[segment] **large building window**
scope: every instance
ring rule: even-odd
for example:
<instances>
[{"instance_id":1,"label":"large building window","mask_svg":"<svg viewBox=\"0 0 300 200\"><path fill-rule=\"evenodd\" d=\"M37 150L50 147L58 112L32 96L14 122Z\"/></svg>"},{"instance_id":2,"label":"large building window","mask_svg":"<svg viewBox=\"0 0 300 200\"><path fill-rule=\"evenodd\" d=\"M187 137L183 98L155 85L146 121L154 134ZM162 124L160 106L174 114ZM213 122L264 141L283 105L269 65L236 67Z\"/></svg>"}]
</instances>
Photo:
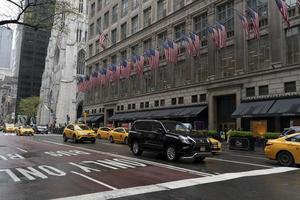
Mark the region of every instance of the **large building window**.
<instances>
[{"instance_id":1,"label":"large building window","mask_svg":"<svg viewBox=\"0 0 300 200\"><path fill-rule=\"evenodd\" d=\"M101 17L97 19L96 24L96 34L99 34L101 30Z\"/></svg>"},{"instance_id":2,"label":"large building window","mask_svg":"<svg viewBox=\"0 0 300 200\"><path fill-rule=\"evenodd\" d=\"M79 74L83 75L85 72L85 56L86 54L84 50L82 49L78 52L77 61L77 74Z\"/></svg>"},{"instance_id":3,"label":"large building window","mask_svg":"<svg viewBox=\"0 0 300 200\"><path fill-rule=\"evenodd\" d=\"M102 8L102 0L97 0L97 9L99 12Z\"/></svg>"},{"instance_id":4,"label":"large building window","mask_svg":"<svg viewBox=\"0 0 300 200\"><path fill-rule=\"evenodd\" d=\"M255 39L251 40L248 41L248 70L251 71L258 71L265 68L268 68L270 65L271 60L270 59L270 43L268 35L263 37L261 37L259 41Z\"/></svg>"},{"instance_id":5,"label":"large building window","mask_svg":"<svg viewBox=\"0 0 300 200\"><path fill-rule=\"evenodd\" d=\"M121 13L122 17L126 15L127 15L128 11L128 0L122 0L122 8Z\"/></svg>"},{"instance_id":6,"label":"large building window","mask_svg":"<svg viewBox=\"0 0 300 200\"><path fill-rule=\"evenodd\" d=\"M127 35L127 24L125 21L125 23L121 25L121 40L122 40L126 39Z\"/></svg>"},{"instance_id":7,"label":"large building window","mask_svg":"<svg viewBox=\"0 0 300 200\"><path fill-rule=\"evenodd\" d=\"M221 51L223 51L221 59L221 68L217 70L217 73L221 73L222 74L217 74L221 77L229 77L234 76L236 68L236 62L234 53L234 49L233 46L229 46L225 49Z\"/></svg>"},{"instance_id":8,"label":"large building window","mask_svg":"<svg viewBox=\"0 0 300 200\"><path fill-rule=\"evenodd\" d=\"M174 7L174 11L180 10L179 9L184 7L184 0L174 0L173 3Z\"/></svg>"},{"instance_id":9,"label":"large building window","mask_svg":"<svg viewBox=\"0 0 300 200\"><path fill-rule=\"evenodd\" d=\"M140 51L139 53L139 45L138 44L131 47L131 54L134 55L139 55Z\"/></svg>"},{"instance_id":10,"label":"large building window","mask_svg":"<svg viewBox=\"0 0 300 200\"><path fill-rule=\"evenodd\" d=\"M157 20L159 20L165 17L167 12L166 0L159 0L157 3Z\"/></svg>"},{"instance_id":11,"label":"large building window","mask_svg":"<svg viewBox=\"0 0 300 200\"><path fill-rule=\"evenodd\" d=\"M268 95L269 93L268 85L263 85L265 86L259 86L259 95Z\"/></svg>"},{"instance_id":12,"label":"large building window","mask_svg":"<svg viewBox=\"0 0 300 200\"><path fill-rule=\"evenodd\" d=\"M116 64L117 62L117 57L118 56L115 55L111 56L111 62L112 64Z\"/></svg>"},{"instance_id":13,"label":"large building window","mask_svg":"<svg viewBox=\"0 0 300 200\"><path fill-rule=\"evenodd\" d=\"M220 6L217 7L217 18L218 22L223 23L226 28L227 33L227 37L229 38L234 36L234 5L233 1L229 1L224 4Z\"/></svg>"},{"instance_id":14,"label":"large building window","mask_svg":"<svg viewBox=\"0 0 300 200\"><path fill-rule=\"evenodd\" d=\"M293 81L289 82L285 82L284 85L284 92L287 93L292 92L296 92L296 81Z\"/></svg>"},{"instance_id":15,"label":"large building window","mask_svg":"<svg viewBox=\"0 0 300 200\"><path fill-rule=\"evenodd\" d=\"M79 13L83 13L83 0L79 0Z\"/></svg>"},{"instance_id":16,"label":"large building window","mask_svg":"<svg viewBox=\"0 0 300 200\"><path fill-rule=\"evenodd\" d=\"M94 23L92 23L91 25L90 23L89 30L89 39L92 39L93 38L95 29L94 28Z\"/></svg>"},{"instance_id":17,"label":"large building window","mask_svg":"<svg viewBox=\"0 0 300 200\"><path fill-rule=\"evenodd\" d=\"M143 42L144 52L149 49L152 48L152 39L150 39L152 38L148 39Z\"/></svg>"},{"instance_id":18,"label":"large building window","mask_svg":"<svg viewBox=\"0 0 300 200\"><path fill-rule=\"evenodd\" d=\"M139 3L140 0L132 0L132 10L136 9L137 7L138 9Z\"/></svg>"},{"instance_id":19,"label":"large building window","mask_svg":"<svg viewBox=\"0 0 300 200\"><path fill-rule=\"evenodd\" d=\"M121 51L121 60L126 60L127 58L127 51L125 50L123 51Z\"/></svg>"},{"instance_id":20,"label":"large building window","mask_svg":"<svg viewBox=\"0 0 300 200\"><path fill-rule=\"evenodd\" d=\"M160 52L160 56L163 60L164 58L164 49L162 45L163 43L167 38L167 31L164 32L157 35L157 47Z\"/></svg>"},{"instance_id":21,"label":"large building window","mask_svg":"<svg viewBox=\"0 0 300 200\"><path fill-rule=\"evenodd\" d=\"M117 29L115 29L111 31L111 41L112 45L116 43L117 41Z\"/></svg>"},{"instance_id":22,"label":"large building window","mask_svg":"<svg viewBox=\"0 0 300 200\"><path fill-rule=\"evenodd\" d=\"M181 23L183 24L180 24L174 27L174 36L175 40L180 40L181 37L183 37L181 36L185 34L185 23Z\"/></svg>"},{"instance_id":23,"label":"large building window","mask_svg":"<svg viewBox=\"0 0 300 200\"><path fill-rule=\"evenodd\" d=\"M200 34L201 42L201 46L207 46L207 22L208 24L207 19L207 13L203 14L202 14L198 16L197 16L193 19L194 23L194 32L196 32L199 36Z\"/></svg>"},{"instance_id":24,"label":"large building window","mask_svg":"<svg viewBox=\"0 0 300 200\"><path fill-rule=\"evenodd\" d=\"M104 29L108 28L109 24L109 11L105 13L104 16L104 22L103 29Z\"/></svg>"},{"instance_id":25,"label":"large building window","mask_svg":"<svg viewBox=\"0 0 300 200\"><path fill-rule=\"evenodd\" d=\"M100 39L98 39L95 44L95 52L96 54L99 53L100 48L98 47L100 47L99 40Z\"/></svg>"},{"instance_id":26,"label":"large building window","mask_svg":"<svg viewBox=\"0 0 300 200\"><path fill-rule=\"evenodd\" d=\"M299 63L300 61L300 26L296 26L298 27L293 27L287 30L286 33L286 45L287 43L286 52L287 62L288 64L292 64Z\"/></svg>"},{"instance_id":27,"label":"large building window","mask_svg":"<svg viewBox=\"0 0 300 200\"><path fill-rule=\"evenodd\" d=\"M260 27L264 27L264 26L268 25L268 0L247 0L247 6L251 8L257 12L259 16L259 25Z\"/></svg>"},{"instance_id":28,"label":"large building window","mask_svg":"<svg viewBox=\"0 0 300 200\"><path fill-rule=\"evenodd\" d=\"M90 44L89 47L89 57L92 57L93 55L93 44Z\"/></svg>"},{"instance_id":29,"label":"large building window","mask_svg":"<svg viewBox=\"0 0 300 200\"><path fill-rule=\"evenodd\" d=\"M151 23L151 7L147 8L145 11L144 9L143 16L144 17L143 26L145 27L149 26Z\"/></svg>"},{"instance_id":30,"label":"large building window","mask_svg":"<svg viewBox=\"0 0 300 200\"><path fill-rule=\"evenodd\" d=\"M206 53L205 55L201 55L199 59L200 59L199 62L196 62L196 70L195 77L196 75L195 80L198 82L202 82L207 80L208 74L208 56Z\"/></svg>"},{"instance_id":31,"label":"large building window","mask_svg":"<svg viewBox=\"0 0 300 200\"><path fill-rule=\"evenodd\" d=\"M118 19L118 10L117 12L118 5L115 5L112 9L112 23L115 23Z\"/></svg>"},{"instance_id":32,"label":"large building window","mask_svg":"<svg viewBox=\"0 0 300 200\"><path fill-rule=\"evenodd\" d=\"M255 95L255 87L248 87L250 88L246 88L246 97L254 97Z\"/></svg>"},{"instance_id":33,"label":"large building window","mask_svg":"<svg viewBox=\"0 0 300 200\"><path fill-rule=\"evenodd\" d=\"M91 17L93 17L95 16L95 3L92 3L91 6L91 13L90 11Z\"/></svg>"},{"instance_id":34,"label":"large building window","mask_svg":"<svg viewBox=\"0 0 300 200\"><path fill-rule=\"evenodd\" d=\"M138 15L134 17L131 19L131 34L133 34L137 32L139 28L138 21Z\"/></svg>"}]
</instances>

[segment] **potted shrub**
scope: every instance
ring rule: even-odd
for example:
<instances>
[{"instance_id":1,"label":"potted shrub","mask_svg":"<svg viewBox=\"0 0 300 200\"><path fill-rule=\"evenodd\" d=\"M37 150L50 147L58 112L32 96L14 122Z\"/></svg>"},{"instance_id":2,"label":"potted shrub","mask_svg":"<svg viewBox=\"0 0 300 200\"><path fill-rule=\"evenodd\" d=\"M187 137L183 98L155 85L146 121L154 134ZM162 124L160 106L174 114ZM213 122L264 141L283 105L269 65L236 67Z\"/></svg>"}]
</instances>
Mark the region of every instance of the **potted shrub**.
<instances>
[{"instance_id":1,"label":"potted shrub","mask_svg":"<svg viewBox=\"0 0 300 200\"><path fill-rule=\"evenodd\" d=\"M254 151L255 149L255 139L252 132L244 131L231 131L229 134L229 149L234 150L241 150Z\"/></svg>"}]
</instances>

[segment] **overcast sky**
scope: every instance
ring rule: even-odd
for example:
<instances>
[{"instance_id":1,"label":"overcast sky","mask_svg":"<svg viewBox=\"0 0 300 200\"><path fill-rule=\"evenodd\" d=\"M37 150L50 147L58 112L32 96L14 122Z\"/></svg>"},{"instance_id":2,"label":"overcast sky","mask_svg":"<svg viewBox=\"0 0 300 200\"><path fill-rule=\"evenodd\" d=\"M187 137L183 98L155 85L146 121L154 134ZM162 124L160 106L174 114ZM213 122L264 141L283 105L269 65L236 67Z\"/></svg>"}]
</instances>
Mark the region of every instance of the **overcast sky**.
<instances>
[{"instance_id":1,"label":"overcast sky","mask_svg":"<svg viewBox=\"0 0 300 200\"><path fill-rule=\"evenodd\" d=\"M17 6L13 5L13 4L8 2L7 0L0 0L0 20L4 20L17 18L16 17L18 13L18 9ZM18 0L13 0L18 3L20 1ZM11 28L14 28L15 26L10 25Z\"/></svg>"}]
</instances>

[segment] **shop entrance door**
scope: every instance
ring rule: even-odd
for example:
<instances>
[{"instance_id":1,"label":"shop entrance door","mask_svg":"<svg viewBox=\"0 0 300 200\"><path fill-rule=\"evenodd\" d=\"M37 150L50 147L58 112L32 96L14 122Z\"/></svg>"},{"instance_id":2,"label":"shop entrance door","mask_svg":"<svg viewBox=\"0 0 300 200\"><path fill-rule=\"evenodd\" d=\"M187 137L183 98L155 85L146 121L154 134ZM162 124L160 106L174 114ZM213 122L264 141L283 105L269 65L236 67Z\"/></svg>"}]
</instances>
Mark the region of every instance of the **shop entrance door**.
<instances>
[{"instance_id":1,"label":"shop entrance door","mask_svg":"<svg viewBox=\"0 0 300 200\"><path fill-rule=\"evenodd\" d=\"M216 97L217 115L217 125L218 130L223 130L236 129L236 121L235 119L231 117L232 113L235 111L236 107L236 95L234 94L232 95L218 96Z\"/></svg>"}]
</instances>

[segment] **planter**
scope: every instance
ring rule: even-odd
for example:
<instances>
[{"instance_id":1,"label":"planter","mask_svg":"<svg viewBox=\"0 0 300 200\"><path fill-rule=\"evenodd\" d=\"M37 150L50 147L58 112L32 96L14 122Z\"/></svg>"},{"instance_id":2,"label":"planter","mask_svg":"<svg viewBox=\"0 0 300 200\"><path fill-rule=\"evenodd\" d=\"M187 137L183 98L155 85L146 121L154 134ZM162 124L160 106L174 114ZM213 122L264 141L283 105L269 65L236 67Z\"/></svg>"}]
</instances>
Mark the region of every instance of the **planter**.
<instances>
[{"instance_id":1,"label":"planter","mask_svg":"<svg viewBox=\"0 0 300 200\"><path fill-rule=\"evenodd\" d=\"M239 150L250 151L254 151L255 149L255 138L251 137L241 137L231 136L229 140L229 149L232 150Z\"/></svg>"}]
</instances>

